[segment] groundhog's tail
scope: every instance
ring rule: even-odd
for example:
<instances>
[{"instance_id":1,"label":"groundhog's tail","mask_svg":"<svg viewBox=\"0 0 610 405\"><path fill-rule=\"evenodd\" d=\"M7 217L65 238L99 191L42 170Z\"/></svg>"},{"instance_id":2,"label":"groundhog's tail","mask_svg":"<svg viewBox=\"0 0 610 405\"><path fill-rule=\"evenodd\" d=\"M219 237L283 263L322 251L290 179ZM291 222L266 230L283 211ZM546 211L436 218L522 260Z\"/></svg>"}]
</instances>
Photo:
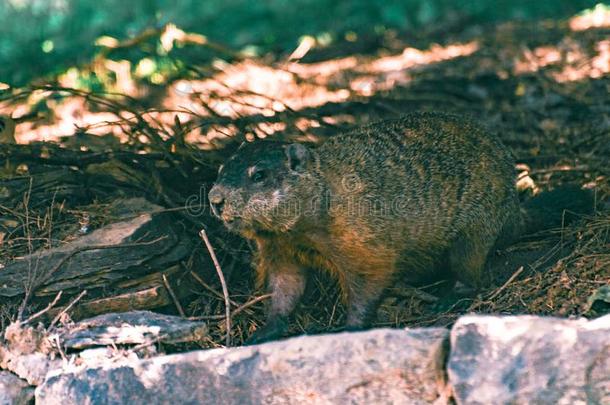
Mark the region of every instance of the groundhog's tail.
<instances>
[{"instance_id":1,"label":"groundhog's tail","mask_svg":"<svg viewBox=\"0 0 610 405\"><path fill-rule=\"evenodd\" d=\"M593 193L589 190L584 190L577 186L573 185L566 185L551 191L541 193L522 204L524 212L525 233L529 234L548 229L560 227L569 223L582 216L593 212L594 208L594 198Z\"/></svg>"}]
</instances>

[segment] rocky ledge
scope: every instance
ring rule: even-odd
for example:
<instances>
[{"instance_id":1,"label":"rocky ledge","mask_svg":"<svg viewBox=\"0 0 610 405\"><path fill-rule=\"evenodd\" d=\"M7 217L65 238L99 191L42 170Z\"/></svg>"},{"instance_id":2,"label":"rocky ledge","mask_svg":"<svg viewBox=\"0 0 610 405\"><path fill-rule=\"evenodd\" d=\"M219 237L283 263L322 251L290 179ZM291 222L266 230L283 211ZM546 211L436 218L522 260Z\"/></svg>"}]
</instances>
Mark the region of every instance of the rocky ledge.
<instances>
[{"instance_id":1,"label":"rocky ledge","mask_svg":"<svg viewBox=\"0 0 610 405\"><path fill-rule=\"evenodd\" d=\"M125 358L118 362L86 367L67 364L48 373L35 392L35 402L43 404L146 404L159 403L202 404L279 404L292 403L325 404L359 403L366 404L451 404L603 404L610 403L610 315L590 321L583 319L570 320L529 316L464 316L450 329L380 329L362 332L300 337L249 347L200 351L142 359ZM23 403L18 389L13 389L14 393L0 394L3 403ZM31 391L27 384L13 382L8 385ZM10 395L17 399L10 402Z\"/></svg>"}]
</instances>

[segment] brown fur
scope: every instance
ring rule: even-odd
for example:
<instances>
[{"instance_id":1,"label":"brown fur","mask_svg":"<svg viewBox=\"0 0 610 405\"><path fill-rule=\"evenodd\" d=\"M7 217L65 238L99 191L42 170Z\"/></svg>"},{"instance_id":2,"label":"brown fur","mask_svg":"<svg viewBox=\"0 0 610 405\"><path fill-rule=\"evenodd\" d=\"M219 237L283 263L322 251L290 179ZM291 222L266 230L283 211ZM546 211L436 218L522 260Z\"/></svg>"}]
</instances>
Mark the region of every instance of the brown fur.
<instances>
[{"instance_id":1,"label":"brown fur","mask_svg":"<svg viewBox=\"0 0 610 405\"><path fill-rule=\"evenodd\" d=\"M278 322L292 311L303 290L307 273L314 269L329 271L338 279L348 306L348 327L362 327L370 319L385 288L398 276L415 284L441 278L456 279L474 287L484 284L484 267L489 252L501 241L509 241L523 226L514 184L513 160L507 149L496 139L464 118L444 114L418 113L400 119L376 123L334 137L315 150L298 144L257 142L243 146L226 164L209 196L214 210L229 228L256 242L258 257L256 266L258 282L268 285L274 295L271 303L269 328L260 332L254 340L265 340L276 336L285 322Z\"/></svg>"}]
</instances>

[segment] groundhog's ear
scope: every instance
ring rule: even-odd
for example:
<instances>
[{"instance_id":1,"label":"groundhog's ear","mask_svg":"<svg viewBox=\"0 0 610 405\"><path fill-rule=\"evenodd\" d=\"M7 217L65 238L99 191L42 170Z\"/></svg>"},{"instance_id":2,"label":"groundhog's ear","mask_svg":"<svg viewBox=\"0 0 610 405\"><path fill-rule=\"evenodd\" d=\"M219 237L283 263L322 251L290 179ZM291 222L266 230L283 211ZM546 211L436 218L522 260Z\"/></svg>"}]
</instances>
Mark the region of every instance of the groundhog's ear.
<instances>
[{"instance_id":1,"label":"groundhog's ear","mask_svg":"<svg viewBox=\"0 0 610 405\"><path fill-rule=\"evenodd\" d=\"M288 159L288 167L292 170L296 171L301 172L305 170L310 159L310 152L306 146L297 143L293 143L285 146L285 152Z\"/></svg>"}]
</instances>

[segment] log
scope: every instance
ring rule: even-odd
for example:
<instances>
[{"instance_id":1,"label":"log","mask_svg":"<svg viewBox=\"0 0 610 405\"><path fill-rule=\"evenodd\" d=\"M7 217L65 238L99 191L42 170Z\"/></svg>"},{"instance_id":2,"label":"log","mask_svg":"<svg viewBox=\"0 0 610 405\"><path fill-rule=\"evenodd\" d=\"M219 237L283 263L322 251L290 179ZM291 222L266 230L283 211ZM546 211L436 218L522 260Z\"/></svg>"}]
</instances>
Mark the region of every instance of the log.
<instances>
[{"instance_id":1,"label":"log","mask_svg":"<svg viewBox=\"0 0 610 405\"><path fill-rule=\"evenodd\" d=\"M123 210L122 219L56 248L39 251L8 264L0 272L0 295L8 298L29 294L34 297L50 299L62 290L66 301L84 290L88 290L87 301L77 307L81 317L105 311L122 311L134 308L152 308L170 304L160 274L177 275L179 268L178 263L189 255L192 248L190 240L173 220L171 213L162 212L162 208L140 198L117 201L115 211ZM117 296L114 301L107 296Z\"/></svg>"}]
</instances>

